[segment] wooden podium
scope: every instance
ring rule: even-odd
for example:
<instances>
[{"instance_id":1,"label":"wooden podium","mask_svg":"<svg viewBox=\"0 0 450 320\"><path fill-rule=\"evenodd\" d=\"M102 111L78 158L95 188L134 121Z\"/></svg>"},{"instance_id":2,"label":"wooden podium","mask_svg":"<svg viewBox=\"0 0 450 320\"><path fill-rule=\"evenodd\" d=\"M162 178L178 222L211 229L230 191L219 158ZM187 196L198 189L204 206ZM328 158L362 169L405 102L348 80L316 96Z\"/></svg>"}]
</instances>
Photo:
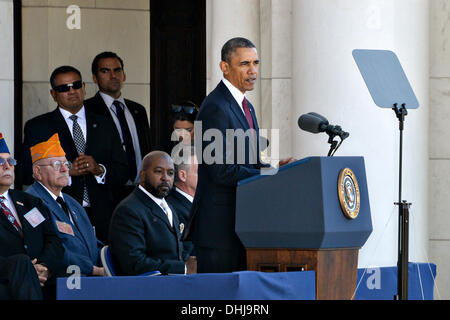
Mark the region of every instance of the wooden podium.
<instances>
[{"instance_id":1,"label":"wooden podium","mask_svg":"<svg viewBox=\"0 0 450 320\"><path fill-rule=\"evenodd\" d=\"M372 225L363 157L312 157L297 161L280 169L276 175L259 176L240 181L237 188L236 209L236 232L247 250L247 270L269 272L316 271L316 299L353 299L355 291L357 275L358 255L359 248L364 244L372 231ZM344 168L350 168L356 178L359 189L359 212L355 219L347 218L344 214L340 204L338 192L338 177Z\"/></svg>"}]
</instances>

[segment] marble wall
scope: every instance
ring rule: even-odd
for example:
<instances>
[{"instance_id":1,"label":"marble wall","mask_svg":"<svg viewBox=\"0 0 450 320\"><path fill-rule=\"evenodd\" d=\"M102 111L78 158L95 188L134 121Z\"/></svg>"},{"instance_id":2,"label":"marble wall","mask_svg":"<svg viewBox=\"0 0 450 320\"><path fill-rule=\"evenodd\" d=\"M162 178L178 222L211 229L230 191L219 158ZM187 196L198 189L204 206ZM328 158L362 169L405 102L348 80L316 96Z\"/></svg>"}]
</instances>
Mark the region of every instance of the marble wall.
<instances>
[{"instance_id":1,"label":"marble wall","mask_svg":"<svg viewBox=\"0 0 450 320\"><path fill-rule=\"evenodd\" d=\"M436 298L450 299L450 208L446 202L450 197L450 144L448 144L450 115L450 9L450 0L432 0L430 7L430 80L429 147L429 193L430 201L428 218L429 222L429 259L437 264L437 283L435 292Z\"/></svg>"},{"instance_id":2,"label":"marble wall","mask_svg":"<svg viewBox=\"0 0 450 320\"><path fill-rule=\"evenodd\" d=\"M14 152L14 86L14 59L13 36L13 0L0 0L0 57L2 57L2 68L0 68L0 131L4 136L11 152Z\"/></svg>"},{"instance_id":3,"label":"marble wall","mask_svg":"<svg viewBox=\"0 0 450 320\"><path fill-rule=\"evenodd\" d=\"M373 232L359 253L359 266L392 266L397 264L398 208L394 204L398 199L398 178L399 140L398 121L390 108L380 108L374 103L352 56L352 49L378 49L395 51L420 103L420 108L409 112L406 121L404 134L403 199L413 203L410 212L410 261L427 261L428 238L428 154L428 42L428 0L402 0L390 1L362 0L358 1L346 0L294 0L293 5L293 60L292 137L294 154L299 158L313 155L322 156L327 154L329 147L325 133L316 135L299 130L295 122L299 115L312 111L322 114L333 124L340 124L350 135L335 156L364 156L373 228Z\"/></svg>"},{"instance_id":4,"label":"marble wall","mask_svg":"<svg viewBox=\"0 0 450 320\"><path fill-rule=\"evenodd\" d=\"M83 79L86 83L86 98L92 97L96 92L98 87L93 82L90 69L92 61L95 55L103 51L114 51L124 60L124 67L127 77L123 90L124 97L137 101L144 105L149 113L150 99L150 16L148 0L131 0L127 1L111 0L23 0L22 14L23 18L23 69L24 123L29 119L39 114L53 110L56 106L49 93L50 88L49 79L51 72L57 67L63 65L73 65L81 71ZM70 7L76 5L79 9Z\"/></svg>"}]
</instances>

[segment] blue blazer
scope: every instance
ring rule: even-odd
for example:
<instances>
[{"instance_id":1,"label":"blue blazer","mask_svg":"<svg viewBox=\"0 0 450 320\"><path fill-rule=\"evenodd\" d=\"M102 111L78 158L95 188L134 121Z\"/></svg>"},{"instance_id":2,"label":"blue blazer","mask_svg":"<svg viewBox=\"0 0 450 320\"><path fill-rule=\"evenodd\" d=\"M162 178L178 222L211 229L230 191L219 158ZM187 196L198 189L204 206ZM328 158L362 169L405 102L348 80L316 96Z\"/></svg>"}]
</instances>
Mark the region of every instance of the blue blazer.
<instances>
[{"instance_id":1,"label":"blue blazer","mask_svg":"<svg viewBox=\"0 0 450 320\"><path fill-rule=\"evenodd\" d=\"M227 249L235 249L240 246L240 241L235 232L235 206L237 181L260 174L260 168L267 166L260 161L259 152L259 129L253 106L249 102L249 107L256 132L256 142L247 140L244 146L238 144L235 137L233 153L225 154L226 146L232 141L225 138L227 129L241 129L245 131L249 129L249 125L242 110L222 80L217 86L205 99L202 104L196 120L202 122L202 140L207 140L204 135L207 129L215 129L221 131L224 154L222 158L222 163L207 164L204 155L209 155L214 141L203 141L200 151L197 144L197 157L202 160L198 168L198 183L191 211L191 217L184 239L192 239L195 245L201 247ZM244 158L238 159L242 154L246 154ZM203 157L199 158L199 150Z\"/></svg>"},{"instance_id":2,"label":"blue blazer","mask_svg":"<svg viewBox=\"0 0 450 320\"><path fill-rule=\"evenodd\" d=\"M95 236L93 228L85 211L79 203L72 197L64 193L63 194L64 199L69 209L72 213L72 217L76 226L74 226L67 215L60 206L44 188L40 183L34 182L27 190L26 192L41 199L50 212L53 225L65 249L63 262L65 269L70 265L75 265L79 266L82 274L89 275L92 273L94 265L99 265L100 249L97 245L97 240ZM74 232L74 236L58 231L56 221L68 223Z\"/></svg>"}]
</instances>

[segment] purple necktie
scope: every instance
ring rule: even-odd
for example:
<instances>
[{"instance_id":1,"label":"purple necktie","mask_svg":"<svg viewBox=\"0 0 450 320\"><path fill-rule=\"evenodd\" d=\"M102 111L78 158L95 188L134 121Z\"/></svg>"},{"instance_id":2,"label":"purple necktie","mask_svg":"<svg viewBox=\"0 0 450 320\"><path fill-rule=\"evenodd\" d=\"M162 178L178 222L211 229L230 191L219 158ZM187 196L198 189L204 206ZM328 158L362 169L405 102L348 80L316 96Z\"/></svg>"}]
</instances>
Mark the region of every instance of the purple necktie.
<instances>
[{"instance_id":1,"label":"purple necktie","mask_svg":"<svg viewBox=\"0 0 450 320\"><path fill-rule=\"evenodd\" d=\"M245 96L242 102L242 105L244 110L245 116L249 125L251 129L255 129L254 128L253 120L248 106L247 98L246 100Z\"/></svg>"}]
</instances>

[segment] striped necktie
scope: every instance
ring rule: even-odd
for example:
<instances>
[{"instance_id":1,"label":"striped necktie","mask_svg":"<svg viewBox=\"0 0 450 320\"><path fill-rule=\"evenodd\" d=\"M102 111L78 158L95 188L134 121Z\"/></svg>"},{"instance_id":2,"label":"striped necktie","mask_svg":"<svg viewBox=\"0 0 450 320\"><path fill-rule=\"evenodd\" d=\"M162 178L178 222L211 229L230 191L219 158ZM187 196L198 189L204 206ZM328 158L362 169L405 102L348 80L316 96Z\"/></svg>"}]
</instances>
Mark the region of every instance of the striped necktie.
<instances>
[{"instance_id":1,"label":"striped necktie","mask_svg":"<svg viewBox=\"0 0 450 320\"><path fill-rule=\"evenodd\" d=\"M73 121L73 125L72 129L73 135L73 139L78 153L85 153L86 145L86 141L85 141L83 133L80 126L77 121L78 116L76 115L71 115L69 118ZM88 195L86 183L86 179L83 175L82 180L83 178L83 200L90 206L89 196Z\"/></svg>"},{"instance_id":2,"label":"striped necktie","mask_svg":"<svg viewBox=\"0 0 450 320\"><path fill-rule=\"evenodd\" d=\"M24 237L22 229L19 224L10 210L6 205L4 202L7 199L3 196L0 196L0 201L1 209L3 213L6 217L12 224L17 231L18 231L22 238Z\"/></svg>"}]
</instances>

